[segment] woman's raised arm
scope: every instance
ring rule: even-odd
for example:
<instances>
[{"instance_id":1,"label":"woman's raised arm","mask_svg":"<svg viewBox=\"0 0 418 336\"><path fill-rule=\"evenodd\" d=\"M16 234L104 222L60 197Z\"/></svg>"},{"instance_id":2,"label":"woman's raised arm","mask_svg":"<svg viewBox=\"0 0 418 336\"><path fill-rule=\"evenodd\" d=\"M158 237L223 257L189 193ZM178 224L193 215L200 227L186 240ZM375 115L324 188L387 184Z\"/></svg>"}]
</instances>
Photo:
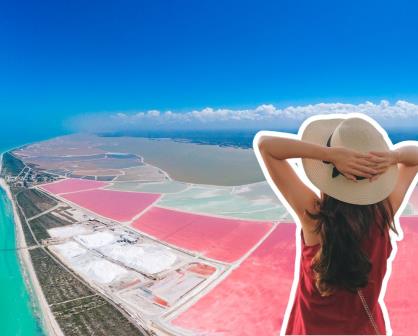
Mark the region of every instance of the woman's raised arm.
<instances>
[{"instance_id":1,"label":"woman's raised arm","mask_svg":"<svg viewBox=\"0 0 418 336\"><path fill-rule=\"evenodd\" d=\"M327 161L332 162L337 169L345 176L353 181L357 182L356 176L360 176L368 178L372 180L381 172L373 167L377 164L371 160L373 155L363 153L343 147L328 147L296 139L287 138L282 136L277 136L261 135L259 141L258 146L261 152L265 152L275 159L280 160L291 158L307 158Z\"/></svg>"},{"instance_id":2,"label":"woman's raised arm","mask_svg":"<svg viewBox=\"0 0 418 336\"><path fill-rule=\"evenodd\" d=\"M399 209L418 172L418 141L404 141L394 145L394 149L386 152L370 152L374 153L376 162L379 169L384 168L393 163L398 164L399 174L395 188L389 196L389 199L396 214Z\"/></svg>"},{"instance_id":3,"label":"woman's raised arm","mask_svg":"<svg viewBox=\"0 0 418 336\"><path fill-rule=\"evenodd\" d=\"M414 142L410 141L407 141L408 145L401 146L395 149L395 151L397 154L397 161L398 163L402 163L407 166L417 166L418 164L418 141L414 141L415 144L409 144ZM400 144L402 145L402 141Z\"/></svg>"},{"instance_id":4,"label":"woman's raised arm","mask_svg":"<svg viewBox=\"0 0 418 336\"><path fill-rule=\"evenodd\" d=\"M253 141L254 149L259 152L258 159L263 161L265 167L272 183L276 186L283 197L282 202L287 203L301 220L302 226L310 221L305 219L305 211L315 212L318 199L318 195L306 185L297 172L286 159L295 158L308 158L326 161L333 163L338 170L347 178L357 182L355 175L359 176L363 176L372 180L378 176L372 176L376 171L370 167L376 163L367 159L368 155L343 147L329 147L291 138L294 135L278 133L272 135L268 134L258 133L254 138L258 141Z\"/></svg>"}]
</instances>

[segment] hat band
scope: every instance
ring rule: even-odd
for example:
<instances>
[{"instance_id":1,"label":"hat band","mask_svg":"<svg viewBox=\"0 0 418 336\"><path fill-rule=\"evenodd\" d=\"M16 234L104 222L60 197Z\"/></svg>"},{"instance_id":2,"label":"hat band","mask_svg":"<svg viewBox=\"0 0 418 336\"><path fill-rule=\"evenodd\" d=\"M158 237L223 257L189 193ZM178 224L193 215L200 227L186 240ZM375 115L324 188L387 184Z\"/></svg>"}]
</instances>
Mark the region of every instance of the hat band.
<instances>
[{"instance_id":1,"label":"hat band","mask_svg":"<svg viewBox=\"0 0 418 336\"><path fill-rule=\"evenodd\" d=\"M338 176L338 175L342 175L344 176L334 165L332 172L332 178L334 178ZM332 132L328 139L328 140L326 144L327 147L331 147L331 138L334 132ZM357 180L361 180L365 179L365 177L354 175L356 179ZM332 162L328 161L321 160L323 161L321 162L328 164L332 164Z\"/></svg>"}]
</instances>

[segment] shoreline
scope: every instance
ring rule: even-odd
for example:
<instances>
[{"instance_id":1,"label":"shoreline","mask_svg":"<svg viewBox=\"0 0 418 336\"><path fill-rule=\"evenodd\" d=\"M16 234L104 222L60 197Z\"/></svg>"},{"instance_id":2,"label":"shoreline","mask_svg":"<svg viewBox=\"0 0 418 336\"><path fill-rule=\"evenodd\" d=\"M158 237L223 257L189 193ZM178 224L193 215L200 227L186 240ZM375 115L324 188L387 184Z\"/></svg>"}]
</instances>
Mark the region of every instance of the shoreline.
<instances>
[{"instance_id":1,"label":"shoreline","mask_svg":"<svg viewBox=\"0 0 418 336\"><path fill-rule=\"evenodd\" d=\"M60 336L64 336L64 335L50 309L45 297L33 266L29 252L26 248L17 249L18 260L22 270L22 274L30 295L32 296L31 300L36 302L39 309L39 319L41 323L40 328L49 336L55 335ZM23 232L22 225L18 212L9 187L4 179L5 178L0 178L0 186L5 192L12 205L13 211L13 216L16 246L16 247L26 247L26 243Z\"/></svg>"}]
</instances>

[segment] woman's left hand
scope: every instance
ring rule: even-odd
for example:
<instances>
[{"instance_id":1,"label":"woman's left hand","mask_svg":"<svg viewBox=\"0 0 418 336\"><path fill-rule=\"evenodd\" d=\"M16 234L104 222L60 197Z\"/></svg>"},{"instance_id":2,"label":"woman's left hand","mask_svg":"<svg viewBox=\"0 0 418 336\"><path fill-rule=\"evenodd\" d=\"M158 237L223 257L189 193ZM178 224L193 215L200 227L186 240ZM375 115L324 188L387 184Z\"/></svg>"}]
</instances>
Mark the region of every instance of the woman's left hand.
<instances>
[{"instance_id":1,"label":"woman's left hand","mask_svg":"<svg viewBox=\"0 0 418 336\"><path fill-rule=\"evenodd\" d=\"M358 181L355 176L359 176L367 178L371 181L375 179L379 171L374 168L378 164L372 160L373 155L369 154L365 154L345 147L340 147L330 147L331 156L330 160L339 171L347 178L356 182Z\"/></svg>"}]
</instances>

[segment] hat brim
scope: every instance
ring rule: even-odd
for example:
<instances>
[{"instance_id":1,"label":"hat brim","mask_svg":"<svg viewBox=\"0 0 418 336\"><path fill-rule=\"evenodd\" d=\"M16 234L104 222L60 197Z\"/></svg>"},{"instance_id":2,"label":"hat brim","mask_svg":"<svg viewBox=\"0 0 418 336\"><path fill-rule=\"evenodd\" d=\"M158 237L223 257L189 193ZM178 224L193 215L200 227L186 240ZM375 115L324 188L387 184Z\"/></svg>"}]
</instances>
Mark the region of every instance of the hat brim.
<instances>
[{"instance_id":1,"label":"hat brim","mask_svg":"<svg viewBox=\"0 0 418 336\"><path fill-rule=\"evenodd\" d=\"M325 193L337 199L347 203L363 205L373 204L381 201L390 195L394 188L398 177L398 169L397 165L392 165L382 174L375 180L370 182L368 178L355 182L340 174L332 179L333 164L327 164L319 160L307 158L302 158L302 166L309 180L319 189ZM311 122L304 129L301 136L301 140L325 146L329 137L335 129L344 119L342 118L334 118L332 119L318 119ZM377 151L390 149L386 141L385 141L381 149L376 149Z\"/></svg>"}]
</instances>

